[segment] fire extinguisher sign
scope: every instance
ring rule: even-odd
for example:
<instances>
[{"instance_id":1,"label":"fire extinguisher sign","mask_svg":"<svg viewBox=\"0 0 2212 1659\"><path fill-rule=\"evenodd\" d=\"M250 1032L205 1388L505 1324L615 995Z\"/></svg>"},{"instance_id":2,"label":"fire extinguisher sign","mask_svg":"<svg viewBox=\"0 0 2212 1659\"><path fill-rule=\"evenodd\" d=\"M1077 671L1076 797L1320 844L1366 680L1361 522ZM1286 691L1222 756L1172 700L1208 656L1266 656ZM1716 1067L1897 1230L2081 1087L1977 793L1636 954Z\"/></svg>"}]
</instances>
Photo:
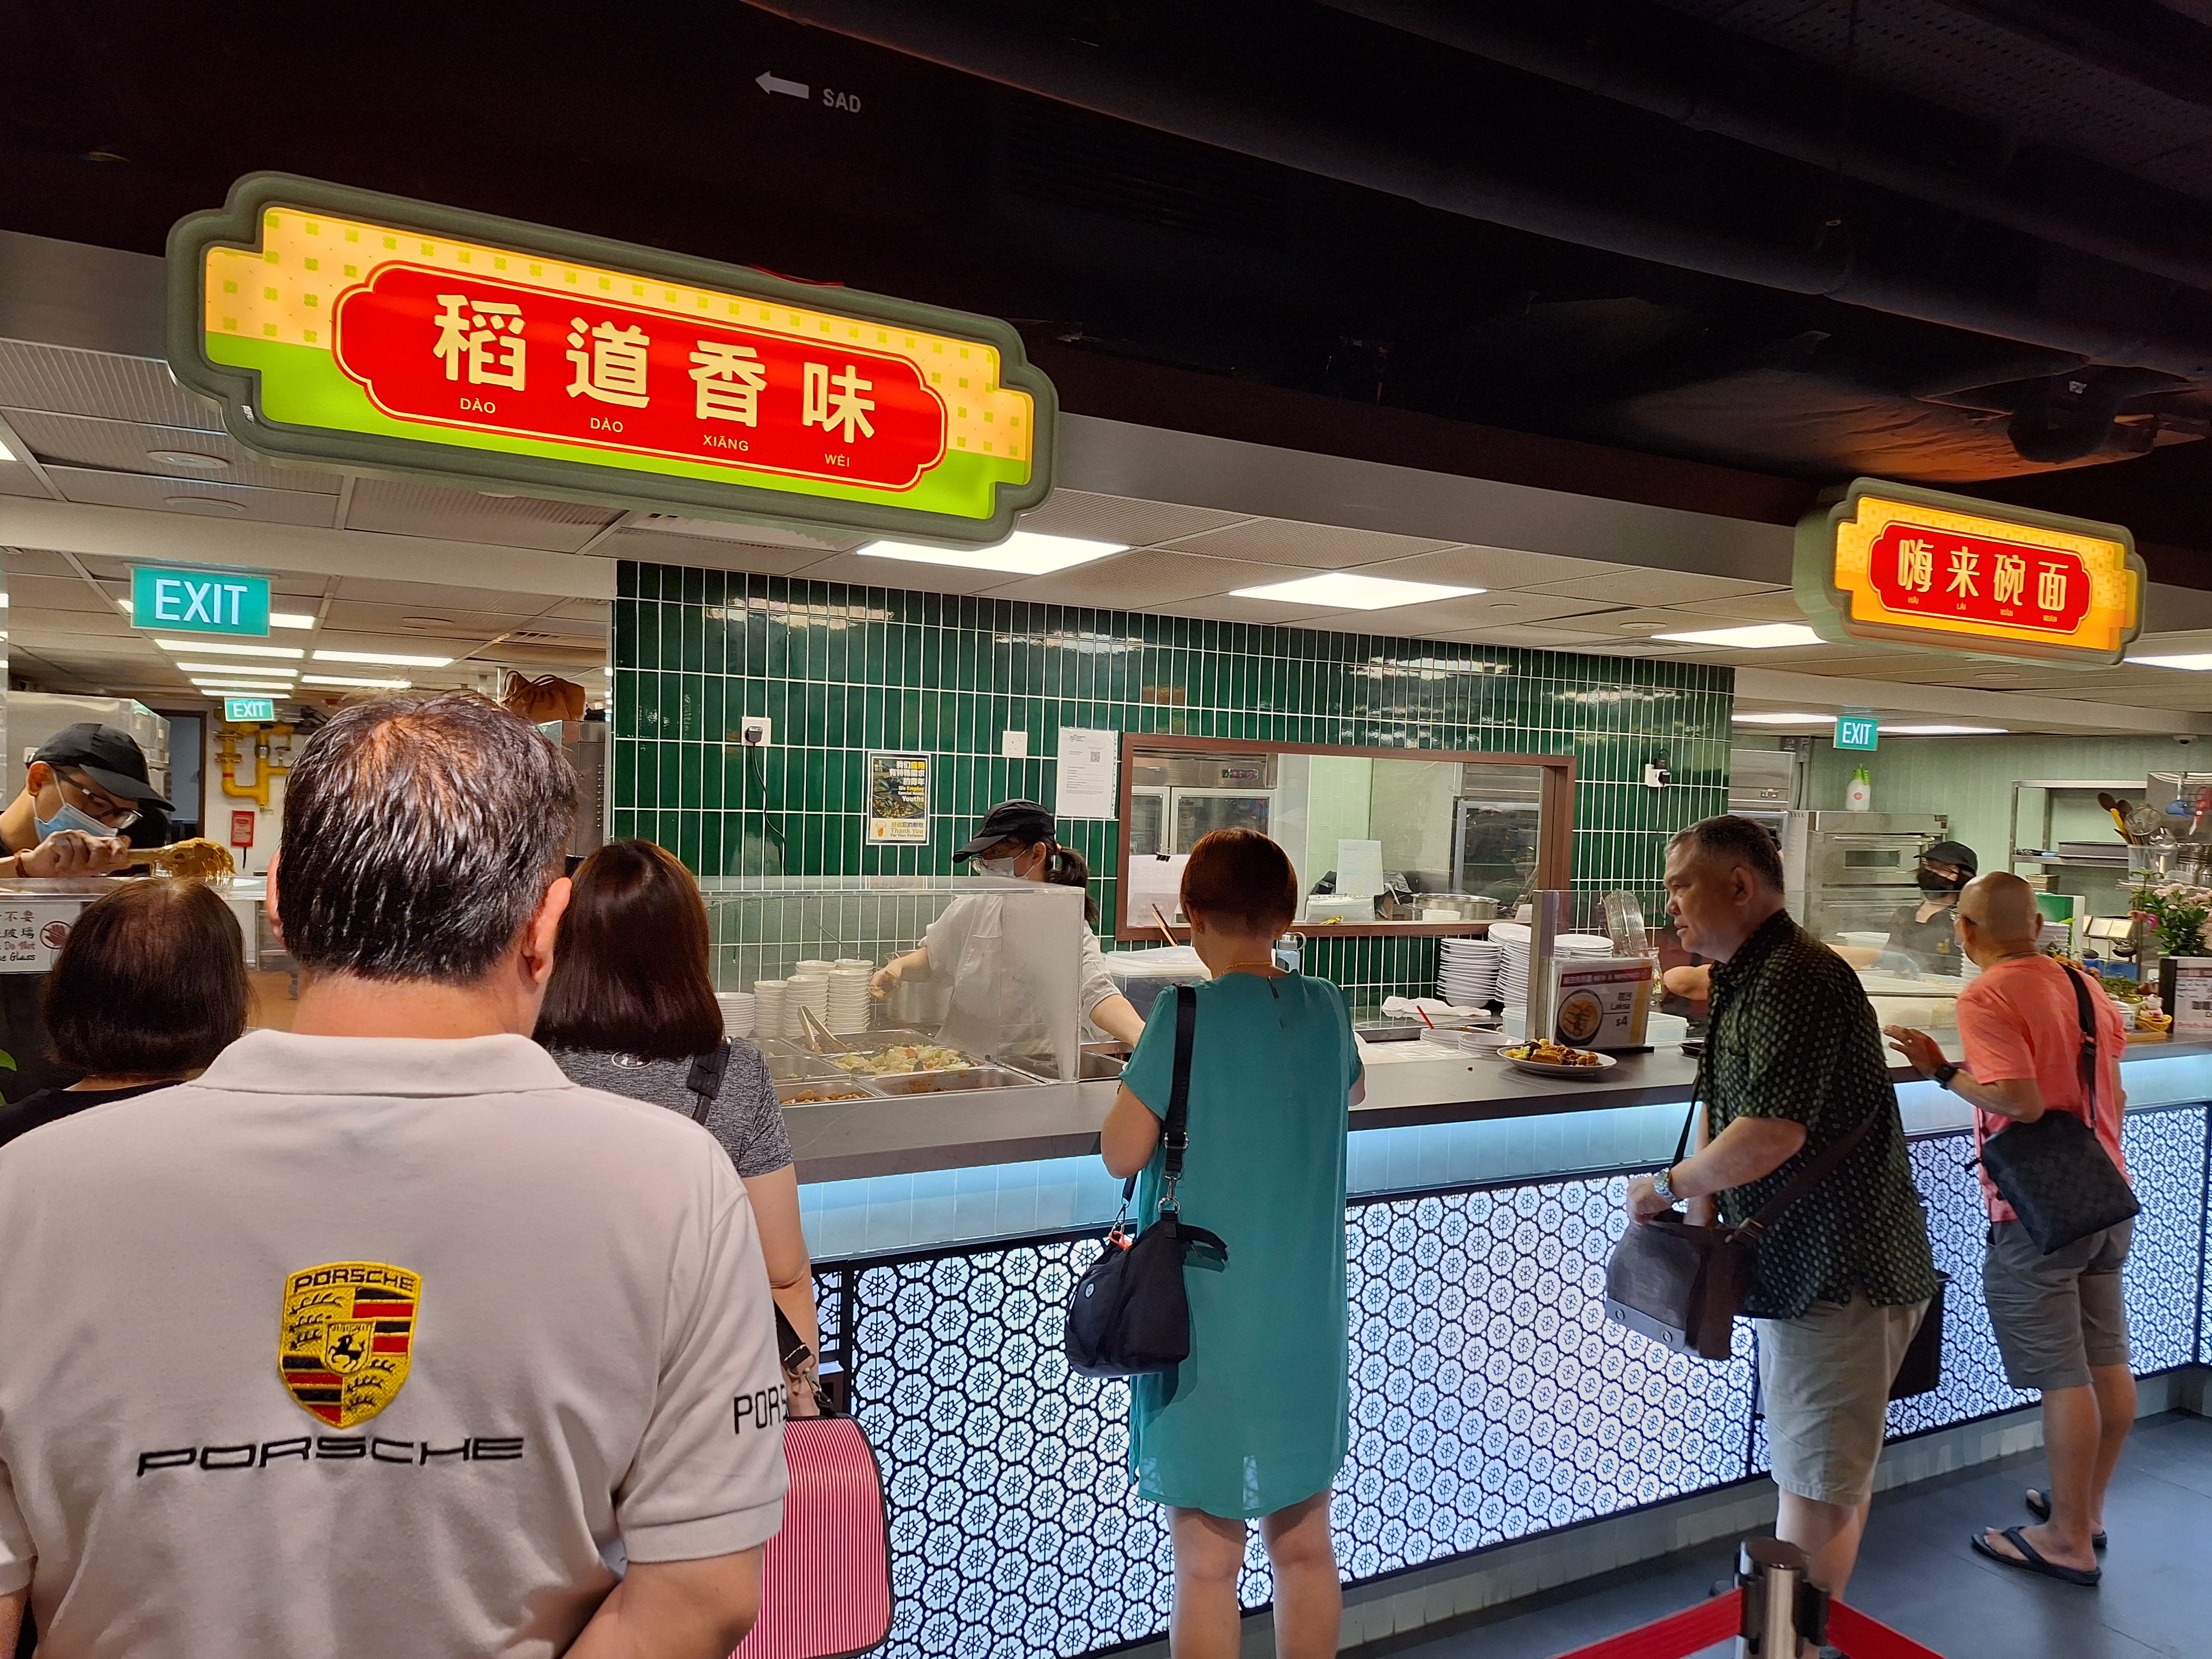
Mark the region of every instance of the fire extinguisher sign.
<instances>
[{"instance_id":1,"label":"fire extinguisher sign","mask_svg":"<svg viewBox=\"0 0 2212 1659\"><path fill-rule=\"evenodd\" d=\"M253 845L256 814L253 811L234 811L231 815L230 845L240 849L250 848Z\"/></svg>"}]
</instances>

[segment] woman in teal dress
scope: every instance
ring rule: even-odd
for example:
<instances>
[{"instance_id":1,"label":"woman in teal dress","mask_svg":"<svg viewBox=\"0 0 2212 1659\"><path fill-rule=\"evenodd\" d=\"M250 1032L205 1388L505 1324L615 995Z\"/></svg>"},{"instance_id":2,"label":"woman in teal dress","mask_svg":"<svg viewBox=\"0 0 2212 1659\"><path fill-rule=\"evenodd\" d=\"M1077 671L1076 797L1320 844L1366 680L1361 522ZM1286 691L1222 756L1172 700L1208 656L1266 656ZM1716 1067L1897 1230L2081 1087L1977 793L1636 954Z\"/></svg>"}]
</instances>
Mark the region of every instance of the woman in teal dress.
<instances>
[{"instance_id":1,"label":"woman in teal dress","mask_svg":"<svg viewBox=\"0 0 2212 1659\"><path fill-rule=\"evenodd\" d=\"M1277 969L1271 942L1296 916L1297 882L1289 859L1272 840L1247 830L1209 833L1192 849L1181 901L1212 981L1198 988L1185 1161L1177 1196L1187 1224L1217 1233L1228 1247L1226 1267L1194 1261L1185 1268L1192 1326L1191 1357L1172 1371L1133 1381L1131 1465L1140 1497L1170 1506L1175 1572L1171 1645L1176 1659L1234 1659L1240 1640L1237 1585L1249 1520L1258 1519L1274 1572L1276 1651L1281 1659L1328 1659L1336 1650L1342 1600L1328 1522L1330 1489L1347 1450L1348 1401L1345 1209L1346 1109L1360 1097L1362 1073L1344 999L1335 985ZM1172 1085L1176 998L1157 1001L1101 1136L1105 1163L1116 1176L1143 1170L1139 1214L1146 1225L1157 1217L1161 1176L1160 1131Z\"/></svg>"}]
</instances>

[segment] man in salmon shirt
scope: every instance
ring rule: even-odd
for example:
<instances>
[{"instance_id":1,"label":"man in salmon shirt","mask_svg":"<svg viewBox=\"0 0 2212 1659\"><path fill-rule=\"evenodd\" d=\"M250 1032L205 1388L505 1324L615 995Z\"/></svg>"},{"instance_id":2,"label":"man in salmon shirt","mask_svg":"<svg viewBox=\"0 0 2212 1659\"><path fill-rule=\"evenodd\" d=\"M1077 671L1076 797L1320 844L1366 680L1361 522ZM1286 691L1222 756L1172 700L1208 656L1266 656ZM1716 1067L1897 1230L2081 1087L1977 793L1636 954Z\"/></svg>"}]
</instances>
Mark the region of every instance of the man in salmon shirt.
<instances>
[{"instance_id":1,"label":"man in salmon shirt","mask_svg":"<svg viewBox=\"0 0 2212 1659\"><path fill-rule=\"evenodd\" d=\"M1984 1273L1985 1297L2012 1386L2041 1391L2051 1492L2027 1491L2027 1506L2042 1525L1983 1530L1972 1541L1984 1556L2073 1584L2099 1583L2105 1492L2135 1416L2136 1401L2120 1279L2134 1224L2130 1219L2044 1255L1983 1170L1980 1178L1992 1224ZM1952 1066L1927 1034L1901 1027L1886 1028L1893 1046L1918 1069L1975 1106L1977 1140L2056 1110L2083 1116L2081 1018L2069 969L2037 950L2041 921L2028 884L2011 873L1990 872L1970 883L1961 893L1955 922L1966 955L1984 970L1959 995L1958 1018L1966 1064ZM2118 1060L2125 1041L2118 1015L2092 981L2089 988L2096 1040L2094 1128L2099 1140L2124 1176Z\"/></svg>"}]
</instances>

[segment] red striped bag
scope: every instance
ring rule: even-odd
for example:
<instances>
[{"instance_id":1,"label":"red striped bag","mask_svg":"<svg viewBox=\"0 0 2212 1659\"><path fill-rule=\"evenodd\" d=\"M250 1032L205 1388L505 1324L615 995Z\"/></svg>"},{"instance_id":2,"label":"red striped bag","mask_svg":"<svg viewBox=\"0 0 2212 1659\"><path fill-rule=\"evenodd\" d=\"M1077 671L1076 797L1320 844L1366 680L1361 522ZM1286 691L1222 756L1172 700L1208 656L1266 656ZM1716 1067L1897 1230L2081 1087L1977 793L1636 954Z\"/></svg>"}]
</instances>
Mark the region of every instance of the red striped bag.
<instances>
[{"instance_id":1,"label":"red striped bag","mask_svg":"<svg viewBox=\"0 0 2212 1659\"><path fill-rule=\"evenodd\" d=\"M878 1647L888 1638L892 1617L886 1508L880 1474L872 1447L857 1420L829 1413L786 1420L785 1447L790 1478L781 1530L765 1547L761 1615L732 1659L853 1659Z\"/></svg>"}]
</instances>

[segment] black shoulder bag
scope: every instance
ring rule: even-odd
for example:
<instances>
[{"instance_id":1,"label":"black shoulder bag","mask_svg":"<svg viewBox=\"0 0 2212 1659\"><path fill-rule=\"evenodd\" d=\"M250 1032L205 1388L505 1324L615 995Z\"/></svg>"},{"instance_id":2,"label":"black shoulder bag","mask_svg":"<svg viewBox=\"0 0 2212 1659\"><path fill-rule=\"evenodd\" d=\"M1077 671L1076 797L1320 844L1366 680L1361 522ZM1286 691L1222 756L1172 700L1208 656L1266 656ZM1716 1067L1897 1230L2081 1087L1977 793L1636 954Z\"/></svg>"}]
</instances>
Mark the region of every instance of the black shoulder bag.
<instances>
[{"instance_id":1,"label":"black shoulder bag","mask_svg":"<svg viewBox=\"0 0 2212 1659\"><path fill-rule=\"evenodd\" d=\"M726 1039L715 1048L694 1058L684 1085L696 1103L690 1116L703 1127L720 1091L732 1051L732 1044Z\"/></svg>"},{"instance_id":2,"label":"black shoulder bag","mask_svg":"<svg viewBox=\"0 0 2212 1659\"><path fill-rule=\"evenodd\" d=\"M1072 1370L1092 1377L1128 1376L1170 1370L1190 1354L1190 1320L1182 1268L1194 1248L1211 1252L1225 1266L1228 1247L1216 1234L1182 1224L1176 1191L1188 1141L1186 1126L1196 1009L1194 991L1177 987L1176 1045L1170 1103L1163 1130L1163 1185L1157 1220L1133 1239L1127 1231L1127 1207L1138 1179L1133 1175L1125 1184L1122 1211L1104 1242L1103 1253L1074 1286L1066 1324L1066 1349Z\"/></svg>"},{"instance_id":3,"label":"black shoulder bag","mask_svg":"<svg viewBox=\"0 0 2212 1659\"><path fill-rule=\"evenodd\" d=\"M2141 1206L2094 1131L2099 1054L2093 1006L2082 975L2062 964L2075 991L2081 1028L2079 1065L2086 1120L2063 1109L2048 1109L2033 1122L2013 1121L2000 1132L1983 1137L1978 1115L1976 1131L1982 1165L2040 1251L2048 1255L2138 1214Z\"/></svg>"}]
</instances>

